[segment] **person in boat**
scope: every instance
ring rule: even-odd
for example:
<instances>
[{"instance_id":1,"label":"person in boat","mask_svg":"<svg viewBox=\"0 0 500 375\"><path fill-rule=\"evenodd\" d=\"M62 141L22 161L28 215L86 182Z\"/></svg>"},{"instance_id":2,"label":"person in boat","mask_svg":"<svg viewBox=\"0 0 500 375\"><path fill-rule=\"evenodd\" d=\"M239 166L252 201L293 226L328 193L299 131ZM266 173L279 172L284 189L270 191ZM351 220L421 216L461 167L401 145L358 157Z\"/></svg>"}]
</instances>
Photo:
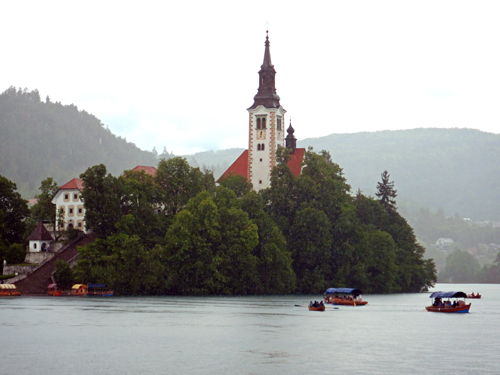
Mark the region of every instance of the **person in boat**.
<instances>
[{"instance_id":1,"label":"person in boat","mask_svg":"<svg viewBox=\"0 0 500 375\"><path fill-rule=\"evenodd\" d=\"M471 295L473 298L475 295L473 291Z\"/></svg>"},{"instance_id":2,"label":"person in boat","mask_svg":"<svg viewBox=\"0 0 500 375\"><path fill-rule=\"evenodd\" d=\"M313 306L313 302L311 301L310 300L309 307L312 307Z\"/></svg>"},{"instance_id":3,"label":"person in boat","mask_svg":"<svg viewBox=\"0 0 500 375\"><path fill-rule=\"evenodd\" d=\"M324 307L324 305L323 301L320 301L319 305L320 307Z\"/></svg>"}]
</instances>

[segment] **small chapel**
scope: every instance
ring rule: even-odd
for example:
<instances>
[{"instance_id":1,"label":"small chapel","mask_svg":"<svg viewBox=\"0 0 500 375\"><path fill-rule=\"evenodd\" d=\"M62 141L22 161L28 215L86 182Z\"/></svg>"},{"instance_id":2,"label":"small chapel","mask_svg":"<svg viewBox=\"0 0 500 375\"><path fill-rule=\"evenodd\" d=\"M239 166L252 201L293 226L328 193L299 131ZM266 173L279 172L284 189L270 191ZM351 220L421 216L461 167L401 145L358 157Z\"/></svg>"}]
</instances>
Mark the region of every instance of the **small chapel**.
<instances>
[{"instance_id":1,"label":"small chapel","mask_svg":"<svg viewBox=\"0 0 500 375\"><path fill-rule=\"evenodd\" d=\"M271 61L270 45L268 31L266 32L264 59L259 72L259 87L252 106L247 109L249 116L248 130L249 138L248 148L238 158L224 173L221 178L234 174L241 175L253 184L254 190L261 190L270 187L271 170L276 166L276 151L279 145L291 149L291 158L288 164L291 170L296 176L300 175L305 148L296 148L296 139L294 135L294 130L290 121L286 137L284 127L286 110L280 105L280 97L276 94L275 80L276 72Z\"/></svg>"}]
</instances>

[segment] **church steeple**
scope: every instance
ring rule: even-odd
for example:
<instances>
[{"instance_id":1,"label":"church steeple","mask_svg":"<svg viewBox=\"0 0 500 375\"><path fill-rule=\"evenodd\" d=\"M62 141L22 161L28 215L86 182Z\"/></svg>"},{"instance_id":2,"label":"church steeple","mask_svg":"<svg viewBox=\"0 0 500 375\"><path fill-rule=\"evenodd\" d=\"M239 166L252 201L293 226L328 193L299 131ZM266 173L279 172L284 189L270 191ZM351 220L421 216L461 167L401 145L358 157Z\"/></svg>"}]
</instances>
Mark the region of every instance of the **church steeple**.
<instances>
[{"instance_id":1,"label":"church steeple","mask_svg":"<svg viewBox=\"0 0 500 375\"><path fill-rule=\"evenodd\" d=\"M253 105L249 109L255 108L259 105L262 105L267 108L280 108L280 97L276 94L275 79L276 72L271 61L270 48L269 49L270 44L268 35L268 31L266 31L266 35L264 59L263 63L259 72L259 85L258 92L255 96Z\"/></svg>"}]
</instances>

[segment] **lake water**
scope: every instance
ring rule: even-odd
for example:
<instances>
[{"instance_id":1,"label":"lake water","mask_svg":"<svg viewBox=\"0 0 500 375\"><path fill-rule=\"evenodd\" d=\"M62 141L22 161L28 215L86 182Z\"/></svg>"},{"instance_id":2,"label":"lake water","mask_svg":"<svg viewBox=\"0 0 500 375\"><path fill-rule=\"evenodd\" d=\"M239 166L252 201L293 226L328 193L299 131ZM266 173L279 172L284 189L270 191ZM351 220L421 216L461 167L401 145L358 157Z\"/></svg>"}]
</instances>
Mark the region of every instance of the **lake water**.
<instances>
[{"instance_id":1,"label":"lake water","mask_svg":"<svg viewBox=\"0 0 500 375\"><path fill-rule=\"evenodd\" d=\"M0 374L261 374L426 374L500 374L500 285L438 284L433 290L479 292L484 296L481 300L472 300L470 314L444 314L424 312L424 307L432 302L428 294L363 295L369 306L329 308L324 312L310 312L304 307L297 307L322 296L226 297L115 297L97 298L18 297L0 298Z\"/></svg>"}]
</instances>

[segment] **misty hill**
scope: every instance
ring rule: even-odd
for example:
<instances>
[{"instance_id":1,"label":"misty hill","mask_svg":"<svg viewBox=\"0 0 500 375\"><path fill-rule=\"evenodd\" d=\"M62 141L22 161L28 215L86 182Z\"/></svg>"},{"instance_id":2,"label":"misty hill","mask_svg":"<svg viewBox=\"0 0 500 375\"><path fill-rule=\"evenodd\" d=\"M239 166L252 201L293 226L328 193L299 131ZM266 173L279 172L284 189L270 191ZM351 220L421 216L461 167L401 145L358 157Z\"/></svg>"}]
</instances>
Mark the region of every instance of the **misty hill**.
<instances>
[{"instance_id":1,"label":"misty hill","mask_svg":"<svg viewBox=\"0 0 500 375\"><path fill-rule=\"evenodd\" d=\"M331 153L333 160L341 166L354 194L360 188L366 195L373 195L381 174L385 169L389 172L398 192L397 200L401 213L408 217L409 213L421 207L428 207L434 210L443 209L446 215L458 214L475 219L500 221L500 136L471 129L414 129L410 130L370 132L348 134L332 134L328 136L298 141L298 147L312 147L317 151L325 149ZM110 173L117 175L138 165L157 166L158 155L152 152L142 151L132 143L114 135L94 116L72 105L63 105L49 100L41 101L38 91L17 90L12 87L0 95L0 174L16 183L24 197L30 197L37 193L41 181L50 176L60 185L79 175L91 166L102 163L106 165ZM204 152L185 156L192 166L211 169L217 178L233 163L244 149L234 149Z\"/></svg>"},{"instance_id":2,"label":"misty hill","mask_svg":"<svg viewBox=\"0 0 500 375\"><path fill-rule=\"evenodd\" d=\"M142 151L133 144L120 137L114 135L94 116L74 106L51 102L48 98L45 102L41 101L37 90L29 92L11 87L0 95L0 174L16 183L19 191L26 197L35 196L42 180L52 176L60 186L73 178L77 177L89 167L102 163L106 165L109 172L115 175L121 174L124 170L133 168L138 165L157 165L157 155L151 152Z\"/></svg>"},{"instance_id":3,"label":"misty hill","mask_svg":"<svg viewBox=\"0 0 500 375\"><path fill-rule=\"evenodd\" d=\"M374 196L377 184L383 171L388 170L398 192L397 204L405 216L421 207L428 207L435 210L442 208L447 215L451 216L458 212L462 217L485 220L500 220L500 136L471 129L415 129L411 130L367 132L350 134L333 134L324 137L305 139L297 142L298 147L313 147L315 151L326 150L330 152L333 160L342 167L353 192L361 189L365 194ZM244 149L233 149L224 151L199 153L187 157L189 161L195 160L198 166L225 165L229 166L241 153ZM216 178L225 171L215 168Z\"/></svg>"}]
</instances>

